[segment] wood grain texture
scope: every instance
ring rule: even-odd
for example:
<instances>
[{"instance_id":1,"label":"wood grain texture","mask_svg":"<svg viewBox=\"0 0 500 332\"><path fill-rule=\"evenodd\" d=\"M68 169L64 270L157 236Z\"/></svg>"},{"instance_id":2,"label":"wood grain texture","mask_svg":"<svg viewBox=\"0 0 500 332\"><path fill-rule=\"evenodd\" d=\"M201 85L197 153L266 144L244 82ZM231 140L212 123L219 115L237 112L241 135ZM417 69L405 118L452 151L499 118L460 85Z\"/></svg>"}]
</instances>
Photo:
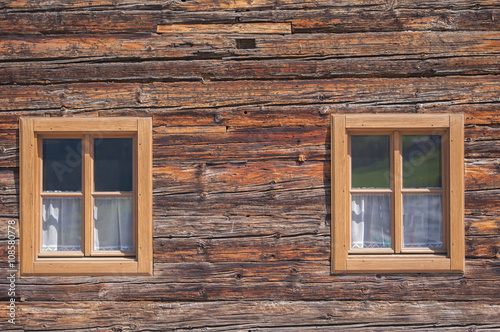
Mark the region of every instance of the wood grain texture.
<instances>
[{"instance_id":1,"label":"wood grain texture","mask_svg":"<svg viewBox=\"0 0 500 332\"><path fill-rule=\"evenodd\" d=\"M0 0L0 256L7 257L7 221L19 219L19 116L96 118L132 116L153 118L153 220L154 272L152 276L54 277L30 277L17 280L16 299L18 318L16 326L0 321L0 329L15 331L95 330L320 331L399 331L412 329L446 331L499 331L498 316L499 283L500 187L500 101L499 97L500 5L495 0L352 0L164 0L46 0L40 1ZM465 274L391 274L331 275L331 265L331 155L330 114L464 114L465 234ZM7 265L3 260L0 264L0 294L8 301ZM267 25L288 27L286 33L261 29ZM168 34L157 34L158 24L176 28ZM250 31L233 27L261 27Z\"/></svg>"},{"instance_id":2,"label":"wood grain texture","mask_svg":"<svg viewBox=\"0 0 500 332\"><path fill-rule=\"evenodd\" d=\"M36 35L32 36L0 36L0 59L34 61L42 59L62 60L79 58L84 61L93 62L97 59L104 63L107 57L129 59L133 58L148 59L179 59L194 60L232 58L249 60L253 58L280 58L335 57L339 58L352 57L354 62L360 56L371 58L379 56L390 56L397 60L401 58L428 60L447 58L451 61L459 61L461 57L495 55L498 51L499 31L448 32L438 31L413 31L404 32L326 34L328 33L255 36L256 48L248 49L237 49L235 40L242 37L207 34L169 35L134 34L108 34L95 36L87 34ZM476 66L479 70L486 66ZM235 72L233 78L239 75ZM459 58L450 59L454 56Z\"/></svg>"},{"instance_id":3,"label":"wood grain texture","mask_svg":"<svg viewBox=\"0 0 500 332\"><path fill-rule=\"evenodd\" d=\"M462 325L467 323L466 317L473 317L472 324L495 324L495 311L499 309L497 304L490 304L481 309L470 307L467 302L447 302L440 304L429 302L418 303L375 302L371 303L351 301L302 302L292 303L287 301L265 302L254 302L250 301L217 303L218 309L213 309L211 303L153 302L137 303L71 301L41 305L43 303L22 304L19 311L32 318L25 323L29 329L37 328L36 321L42 320L47 329L53 329L62 323L69 329L78 329L84 326L95 328L105 326L108 331L112 329L153 330L162 330L164 326L175 329L213 329L232 330L260 328L273 330L273 327L291 327L309 324L329 327L336 330L346 329L346 324L361 319L367 319L378 326L389 325L394 322L407 324L408 319L418 324L433 324L438 327L450 324ZM43 315L50 317L65 316L64 320L57 322ZM65 315L68 306L74 309L72 316Z\"/></svg>"}]
</instances>

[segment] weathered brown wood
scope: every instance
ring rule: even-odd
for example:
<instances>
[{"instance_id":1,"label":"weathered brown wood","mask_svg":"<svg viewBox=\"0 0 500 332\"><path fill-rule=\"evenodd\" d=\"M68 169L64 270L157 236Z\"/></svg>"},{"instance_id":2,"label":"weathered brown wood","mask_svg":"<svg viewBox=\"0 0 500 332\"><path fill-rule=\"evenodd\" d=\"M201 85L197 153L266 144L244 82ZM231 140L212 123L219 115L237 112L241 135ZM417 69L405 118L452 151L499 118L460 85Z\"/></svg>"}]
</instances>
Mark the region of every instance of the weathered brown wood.
<instances>
[{"instance_id":1,"label":"weathered brown wood","mask_svg":"<svg viewBox=\"0 0 500 332\"><path fill-rule=\"evenodd\" d=\"M183 25L179 24L169 25L158 25L156 31L157 33L174 34L194 33L211 34L291 34L291 23L272 23L262 22L260 23L250 23L228 24L197 24Z\"/></svg>"},{"instance_id":2,"label":"weathered brown wood","mask_svg":"<svg viewBox=\"0 0 500 332\"><path fill-rule=\"evenodd\" d=\"M101 63L87 63L62 61L19 63L0 64L0 84L27 84L68 83L82 81L102 82L109 81L145 81L153 79L159 80L180 81L267 79L293 79L375 76L379 77L438 76L459 75L500 74L500 66L495 56L472 56L463 58L416 59L408 58L394 59L381 57L314 60L275 59L271 60L239 61L215 60L185 61L157 61L106 63L104 58Z\"/></svg>"},{"instance_id":3,"label":"weathered brown wood","mask_svg":"<svg viewBox=\"0 0 500 332\"><path fill-rule=\"evenodd\" d=\"M96 117L153 116L154 275L149 277L32 277L16 280L17 325L0 322L0 330L149 330L394 331L413 329L446 331L467 330L498 330L499 297L500 174L499 23L500 5L495 0L387 0L187 0L179 1L141 0L45 0L39 1L5 0L0 5L0 256L7 257L7 222L19 218L18 193L19 116ZM464 274L389 274L331 275L330 222L331 218L330 129L329 114L402 113L430 114L461 113L465 114L465 238L467 259ZM213 26L261 26L265 24L287 25L293 34L243 34L249 31L213 31ZM0 262L0 293L8 300L7 263ZM156 34L158 24L178 29L191 24L191 33Z\"/></svg>"},{"instance_id":4,"label":"weathered brown wood","mask_svg":"<svg viewBox=\"0 0 500 332\"><path fill-rule=\"evenodd\" d=\"M266 83L255 81L217 82L150 83L146 84L122 83L81 83L52 86L0 86L0 110L16 110L22 105L29 109L45 109L66 107L90 110L129 107L172 107L177 109L186 107L207 108L241 105L250 105L256 103L267 105L323 102L328 103L338 102L375 103L382 105L405 103L447 102L462 103L471 99L486 102L496 102L499 89L496 76L476 76L472 77L429 78L423 79L418 78L395 79L367 78L291 81L266 81ZM211 96L208 98L194 99L190 96L200 92ZM414 89L418 85L418 92ZM393 94L396 89L398 94Z\"/></svg>"},{"instance_id":5,"label":"weathered brown wood","mask_svg":"<svg viewBox=\"0 0 500 332\"><path fill-rule=\"evenodd\" d=\"M0 217L0 240L4 240L8 239L9 235L13 233L10 233L14 230L16 237L17 238L19 230L19 220L16 218L8 218ZM9 221L14 221L14 223L9 229Z\"/></svg>"},{"instance_id":6,"label":"weathered brown wood","mask_svg":"<svg viewBox=\"0 0 500 332\"><path fill-rule=\"evenodd\" d=\"M152 59L199 59L228 57L241 58L285 58L330 57L352 57L365 56L369 57L384 56L422 60L440 57L464 56L495 55L498 49L499 31L445 32L416 32L355 33L343 34L303 34L256 36L256 49L237 49L235 40L239 36L224 36L201 34L174 36L142 34L112 35L95 36L87 35L11 36L0 36L0 60L66 59L97 60L102 61L102 57ZM460 61L459 57L454 59L450 61Z\"/></svg>"},{"instance_id":7,"label":"weathered brown wood","mask_svg":"<svg viewBox=\"0 0 500 332\"><path fill-rule=\"evenodd\" d=\"M137 329L158 330L183 328L188 329L237 329L242 326L245 330L262 328L271 330L275 327L296 327L304 324L325 326L329 326L333 329L347 329L356 320L363 319L377 325L388 325L392 322L407 325L409 321L416 325L423 324L432 324L437 327L444 326L470 324L496 324L498 305L489 303L486 307L471 306L469 302L446 302L439 304L425 301L412 303L384 302L331 301L321 302L298 302L294 305L287 301L263 302L240 301L236 302L201 303L123 302L72 301L55 303L25 303L20 305L20 311L24 317L31 317L21 322L29 329L40 328L40 321L48 329L78 329L82 327L114 329ZM73 308L73 315L67 315L67 307ZM60 317L57 321L52 317Z\"/></svg>"},{"instance_id":8,"label":"weathered brown wood","mask_svg":"<svg viewBox=\"0 0 500 332\"><path fill-rule=\"evenodd\" d=\"M421 277L413 274L366 274L349 276L331 275L329 261L282 261L260 262L232 262L210 263L203 262L195 263L156 263L154 277L90 277L86 276L78 277L52 277L22 278L17 281L21 285L31 285L35 279L36 284L42 286L72 285L76 283L85 284L96 284L110 287L117 282L141 284L151 282L157 284L177 284L182 276L183 282L213 284L224 283L228 284L236 281L256 283L261 282L289 282L338 284L347 294L354 289L361 283L367 283L371 285L378 285L379 289L373 289L380 296L387 289L398 287L402 282L417 283ZM450 288L455 287L455 283L465 284L470 281L491 282L496 280L499 266L495 259L467 259L465 275L427 275L427 286L435 288ZM35 300L34 294L24 292L25 300ZM453 283L447 286L443 283L445 279ZM1 284L6 284L7 280L2 280ZM436 297L444 295L437 292ZM7 273L3 271L2 278ZM474 289L469 289L472 295Z\"/></svg>"},{"instance_id":9,"label":"weathered brown wood","mask_svg":"<svg viewBox=\"0 0 500 332\"><path fill-rule=\"evenodd\" d=\"M353 7L360 6L384 9L413 9L426 8L459 10L475 8L494 8L499 6L494 0L480 0L476 1L464 0L443 0L438 2L432 1L420 1L416 3L409 0L403 0L393 3L376 0L353 0L349 1L343 0L333 2L326 0L317 0L313 1L295 0L280 1L270 0L254 0L250 2L246 0L192 0L177 2L166 2L162 0L92 0L83 2L75 0L66 0L38 1L34 3L25 1L7 0L2 3L0 8L8 12L50 10L78 10L97 11L105 9L120 10L135 10L140 8L169 9L179 11L209 11L232 10L261 10L266 8L281 9L311 9L328 7L332 8L349 6Z\"/></svg>"},{"instance_id":10,"label":"weathered brown wood","mask_svg":"<svg viewBox=\"0 0 500 332\"><path fill-rule=\"evenodd\" d=\"M57 298L62 301L75 300L123 301L151 300L172 301L184 291L185 299L191 301L234 299L239 300L247 299L264 300L278 299L289 300L351 299L356 300L384 300L417 301L423 298L436 301L452 300L457 301L496 301L499 294L497 277L498 265L493 261L467 261L466 275L428 275L423 279L417 275L378 275L334 276L330 275L327 261L315 262L285 262L233 263L211 264L204 263L155 264L156 277L145 277L55 278L23 278L18 281L20 297L26 301L47 301ZM80 292L73 294L67 291L77 282L80 286ZM313 292L319 288L323 290L321 294ZM184 283L177 282L182 276Z\"/></svg>"},{"instance_id":11,"label":"weathered brown wood","mask_svg":"<svg viewBox=\"0 0 500 332\"><path fill-rule=\"evenodd\" d=\"M496 159L483 159L479 160L468 160L465 167L466 175L466 188L470 190L492 189L496 189L500 188L500 161ZM493 140L491 144L496 144Z\"/></svg>"},{"instance_id":12,"label":"weathered brown wood","mask_svg":"<svg viewBox=\"0 0 500 332\"><path fill-rule=\"evenodd\" d=\"M189 12L147 10L129 11L125 12L108 10L88 12L84 11L74 12L63 12L4 13L0 15L0 29L5 34L68 33L117 33L138 32L149 33L156 32L156 24L201 24L247 22L291 22L295 32L327 31L332 32L431 30L494 30L500 28L495 18L498 14L499 8L484 8L457 10L421 8L415 9L401 9L397 10L382 8L377 9L338 7L334 8L302 10L265 10L244 12L207 12L203 11ZM101 24L104 20L108 24Z\"/></svg>"}]
</instances>

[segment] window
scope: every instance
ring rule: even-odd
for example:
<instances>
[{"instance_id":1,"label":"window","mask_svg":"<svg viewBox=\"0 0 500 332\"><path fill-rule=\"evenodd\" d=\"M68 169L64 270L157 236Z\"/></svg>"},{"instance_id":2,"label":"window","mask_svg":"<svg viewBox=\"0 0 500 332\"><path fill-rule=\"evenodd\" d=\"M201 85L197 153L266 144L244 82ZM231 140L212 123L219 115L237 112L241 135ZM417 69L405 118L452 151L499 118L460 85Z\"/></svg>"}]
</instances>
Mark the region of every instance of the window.
<instances>
[{"instance_id":1,"label":"window","mask_svg":"<svg viewBox=\"0 0 500 332\"><path fill-rule=\"evenodd\" d=\"M152 143L150 118L20 118L20 173L21 251L20 262L22 275L115 275L138 274L150 275L152 271Z\"/></svg>"},{"instance_id":2,"label":"window","mask_svg":"<svg viewBox=\"0 0 500 332\"><path fill-rule=\"evenodd\" d=\"M464 268L464 200L463 115L375 115L332 115L332 273L349 273L462 272Z\"/></svg>"}]
</instances>

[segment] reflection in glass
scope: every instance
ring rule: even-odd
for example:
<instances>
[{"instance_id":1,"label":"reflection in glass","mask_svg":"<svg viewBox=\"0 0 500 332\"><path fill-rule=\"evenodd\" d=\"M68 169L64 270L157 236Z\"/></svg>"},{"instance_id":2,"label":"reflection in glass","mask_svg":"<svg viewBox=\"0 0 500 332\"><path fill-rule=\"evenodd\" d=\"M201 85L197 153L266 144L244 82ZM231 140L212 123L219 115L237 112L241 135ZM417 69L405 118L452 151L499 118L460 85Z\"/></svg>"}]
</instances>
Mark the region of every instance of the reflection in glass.
<instances>
[{"instance_id":1,"label":"reflection in glass","mask_svg":"<svg viewBox=\"0 0 500 332\"><path fill-rule=\"evenodd\" d=\"M132 174L133 162L133 142L131 138L105 138L94 140L94 171L95 191L133 191L132 186L133 178Z\"/></svg>"},{"instance_id":2,"label":"reflection in glass","mask_svg":"<svg viewBox=\"0 0 500 332\"><path fill-rule=\"evenodd\" d=\"M133 251L133 212L132 197L96 197L94 209L94 236L95 250L110 250Z\"/></svg>"},{"instance_id":3,"label":"reflection in glass","mask_svg":"<svg viewBox=\"0 0 500 332\"><path fill-rule=\"evenodd\" d=\"M441 135L402 135L403 173L403 186L406 188L441 188Z\"/></svg>"},{"instance_id":4,"label":"reflection in glass","mask_svg":"<svg viewBox=\"0 0 500 332\"><path fill-rule=\"evenodd\" d=\"M403 194L403 221L404 247L416 247L439 248L443 247L443 229L442 206L442 194L413 194Z\"/></svg>"},{"instance_id":5,"label":"reflection in glass","mask_svg":"<svg viewBox=\"0 0 500 332\"><path fill-rule=\"evenodd\" d=\"M384 248L391 247L391 226L390 203L390 194L352 194L351 209L351 248Z\"/></svg>"},{"instance_id":6,"label":"reflection in glass","mask_svg":"<svg viewBox=\"0 0 500 332\"><path fill-rule=\"evenodd\" d=\"M351 135L351 146L352 188L390 188L390 136L386 135Z\"/></svg>"},{"instance_id":7,"label":"reflection in glass","mask_svg":"<svg viewBox=\"0 0 500 332\"><path fill-rule=\"evenodd\" d=\"M81 221L82 209L81 203L82 201L80 197L44 197L42 204L42 251L77 251L81 250L81 239L82 225Z\"/></svg>"},{"instance_id":8,"label":"reflection in glass","mask_svg":"<svg viewBox=\"0 0 500 332\"><path fill-rule=\"evenodd\" d=\"M81 139L44 139L42 144L43 162L43 191L66 191L77 192L81 191L82 185L82 143Z\"/></svg>"}]
</instances>

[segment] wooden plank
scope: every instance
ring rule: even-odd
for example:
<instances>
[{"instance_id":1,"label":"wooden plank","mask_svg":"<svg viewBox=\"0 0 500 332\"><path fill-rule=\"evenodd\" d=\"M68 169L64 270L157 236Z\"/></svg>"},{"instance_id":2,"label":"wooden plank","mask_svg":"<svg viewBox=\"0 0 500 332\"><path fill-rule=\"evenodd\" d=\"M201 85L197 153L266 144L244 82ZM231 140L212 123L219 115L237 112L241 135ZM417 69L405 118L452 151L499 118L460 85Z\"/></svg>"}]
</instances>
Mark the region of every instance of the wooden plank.
<instances>
[{"instance_id":1,"label":"wooden plank","mask_svg":"<svg viewBox=\"0 0 500 332\"><path fill-rule=\"evenodd\" d=\"M160 284L171 284L175 287L182 283L194 283L230 285L232 283L264 283L293 281L313 285L319 289L324 284L339 284L347 295L352 291L360 300L364 294L360 294L354 284L364 283L373 288L372 293L376 293L378 298L383 298L390 289L399 287L404 280L408 282L399 292L405 292L405 296L413 296L407 293L412 284L425 283L417 287L420 294L416 294L414 299L438 299L441 295L442 299L461 283L471 282L463 292L468 293L476 299L488 289L484 286L489 282L496 286L499 264L493 259L471 259L467 261L465 275L450 274L444 275L426 275L425 280L414 274L397 275L391 274L383 275L369 274L346 276L330 274L330 264L328 260L320 261L278 261L264 262L180 263L156 263L154 268L155 272L154 276L139 276L135 277L119 276L111 278L105 276L95 277L84 276L74 277L37 277L37 284L46 289L59 286L70 286L76 283L84 285L89 284L94 284L96 289L110 288L119 281L124 284L141 284L145 283ZM424 294L425 287L443 290L444 294ZM33 284L33 278L25 278L18 280L21 287ZM45 291L32 295L31 299L35 300L41 296L49 296ZM95 295L82 294L82 298L93 299ZM474 289L473 280L480 283L479 289ZM3 288L8 284L6 280L1 283ZM491 299L492 293L485 299ZM282 287L279 283L275 287ZM57 290L53 293L63 292ZM3 272L2 277L7 275Z\"/></svg>"},{"instance_id":2,"label":"wooden plank","mask_svg":"<svg viewBox=\"0 0 500 332\"><path fill-rule=\"evenodd\" d=\"M337 102L376 103L380 105L396 105L400 103L411 104L443 102L453 104L459 104L472 100L495 103L499 89L496 76L474 76L472 77L452 77L387 79L375 78L361 78L318 80L288 81L252 81L220 82L144 83L81 83L50 86L0 86L0 110L4 110L66 108L74 108L82 110L97 110L126 107L170 107L178 109L185 108L208 108L258 104L266 105L312 103L320 101L324 103L333 103ZM191 98L201 91L211 98ZM419 93L414 93L417 86Z\"/></svg>"},{"instance_id":3,"label":"wooden plank","mask_svg":"<svg viewBox=\"0 0 500 332\"><path fill-rule=\"evenodd\" d=\"M227 126L185 126L181 127L163 126L154 128L154 132L158 134L175 135L190 135L204 133L227 133Z\"/></svg>"},{"instance_id":4,"label":"wooden plank","mask_svg":"<svg viewBox=\"0 0 500 332\"><path fill-rule=\"evenodd\" d=\"M138 146L137 153L137 191L136 195L137 209L137 255L138 263L137 272L149 275L153 274L153 214L152 216L153 200L152 169L152 160L153 156L152 147L152 118L139 118L137 121L138 130L137 135L137 142Z\"/></svg>"},{"instance_id":5,"label":"wooden plank","mask_svg":"<svg viewBox=\"0 0 500 332\"><path fill-rule=\"evenodd\" d=\"M98 36L87 35L11 36L0 36L0 59L13 61L41 59L76 59L102 62L103 57L134 59L170 59L177 60L181 58L192 59L240 58L248 60L248 57L271 58L304 58L315 57L326 58L330 57L339 58L353 57L352 61L356 61L356 57L363 56L370 58L378 56L394 56L392 60L401 58L432 61L438 57L447 58L458 65L464 64L470 67L470 63L461 63L459 58L454 57L495 55L498 51L497 42L500 32L496 31L445 32L441 31L414 31L410 32L359 33L337 34L297 34L277 36L271 35L256 37L256 49L237 49L234 38L205 34L172 36L168 35L113 34ZM353 62L359 66L363 66L363 62Z\"/></svg>"},{"instance_id":6,"label":"wooden plank","mask_svg":"<svg viewBox=\"0 0 500 332\"><path fill-rule=\"evenodd\" d=\"M497 159L490 158L492 159L478 159L466 160L465 169L465 188L468 190L500 189L500 161Z\"/></svg>"},{"instance_id":7,"label":"wooden plank","mask_svg":"<svg viewBox=\"0 0 500 332\"><path fill-rule=\"evenodd\" d=\"M20 265L20 269L21 273L32 273L34 269L33 263L35 259L36 245L36 231L35 222L36 214L31 207L35 206L36 184L36 177L35 172L37 159L35 157L37 149L36 140L34 134L34 121L30 119L21 119L19 125L19 143L22 153L20 156L20 164L19 168L20 176L20 188L19 199L21 208L19 213L20 225L20 236L22 240L19 245Z\"/></svg>"},{"instance_id":8,"label":"wooden plank","mask_svg":"<svg viewBox=\"0 0 500 332\"><path fill-rule=\"evenodd\" d=\"M498 7L455 10L428 8L418 8L394 10L379 9L372 10L363 6L357 7L345 6L345 7L299 10L278 10L274 9L251 11L202 11L188 12L165 10L138 10L123 12L118 10L82 11L63 11L13 12L1 13L0 18L0 30L5 34L56 34L67 33L71 34L84 33L98 34L113 33L151 33L155 31L158 24L196 24L233 23L239 18L239 23L270 22L292 22L295 32L343 32L411 30L498 30L499 25L495 18L499 11Z\"/></svg>"},{"instance_id":9,"label":"wooden plank","mask_svg":"<svg viewBox=\"0 0 500 332\"><path fill-rule=\"evenodd\" d=\"M331 269L332 273L337 273L340 271L345 271L347 267L346 262L350 241L348 225L345 221L348 214L348 187L345 180L348 176L347 167L348 143L346 129L346 116L337 115L331 117L331 142L332 158L331 166L332 188L333 188L331 200L332 217L331 228L331 254L332 265Z\"/></svg>"},{"instance_id":10,"label":"wooden plank","mask_svg":"<svg viewBox=\"0 0 500 332\"><path fill-rule=\"evenodd\" d=\"M154 258L155 263L191 262L231 262L291 260L328 260L330 253L330 241L329 237L320 234L318 235L306 235L291 237L284 237L270 236L255 238L230 238L196 239L192 238L182 239L174 239L163 238L155 239L154 244Z\"/></svg>"},{"instance_id":11,"label":"wooden plank","mask_svg":"<svg viewBox=\"0 0 500 332\"><path fill-rule=\"evenodd\" d=\"M450 259L446 257L425 258L409 257L405 257L377 258L373 256L359 256L350 255L347 260L346 269L351 273L417 273L421 272L428 273L436 273L463 272L460 270L454 270L450 268Z\"/></svg>"},{"instance_id":12,"label":"wooden plank","mask_svg":"<svg viewBox=\"0 0 500 332\"><path fill-rule=\"evenodd\" d=\"M267 23L263 22L261 23L224 24L191 24L183 25L179 24L171 25L158 25L156 32L160 34L176 34L189 33L216 34L291 34L291 23Z\"/></svg>"},{"instance_id":13,"label":"wooden plank","mask_svg":"<svg viewBox=\"0 0 500 332\"><path fill-rule=\"evenodd\" d=\"M134 118L121 117L119 118L111 118L103 120L102 118L60 118L56 119L52 118L34 118L34 129L36 132L49 133L54 132L58 133L63 132L73 132L77 131L84 132L104 132L109 131L132 132L137 131L137 124Z\"/></svg>"},{"instance_id":14,"label":"wooden plank","mask_svg":"<svg viewBox=\"0 0 500 332\"><path fill-rule=\"evenodd\" d=\"M379 57L324 59L282 59L278 58L258 60L180 60L158 61L145 59L138 62L110 62L105 58L90 61L83 58L79 61L35 61L0 64L0 84L27 84L70 83L84 80L95 82L118 81L145 81L153 79L175 81L214 80L279 79L293 79L372 76L381 77L404 77L411 76L418 77L470 75L481 74L500 74L500 67L496 56L483 56L445 57L434 59L414 59L414 55L399 56L396 62L393 57Z\"/></svg>"},{"instance_id":15,"label":"wooden plank","mask_svg":"<svg viewBox=\"0 0 500 332\"><path fill-rule=\"evenodd\" d=\"M476 305L466 301L437 303L425 301L417 302L382 302L332 301L312 302L301 301L294 303L286 301L261 302L245 301L233 301L212 303L202 302L189 303L177 302L131 302L85 301L81 302L31 303L20 304L22 317L33 317L29 319L23 319L19 324L26 329L35 329L41 318L48 329L54 330L64 328L70 329L95 328L130 328L147 330L178 329L217 329L221 326L231 329L242 327L249 329L261 329L272 330L273 326L292 327L314 324L339 328L349 328L353 321L357 321L361 318L377 325L403 324L408 326L426 323L437 327L455 325L459 328L465 324L496 324L496 314L499 309L497 304ZM69 306L73 309L71 317L65 314ZM211 312L210 318L206 316L207 311Z\"/></svg>"},{"instance_id":16,"label":"wooden plank","mask_svg":"<svg viewBox=\"0 0 500 332\"><path fill-rule=\"evenodd\" d=\"M449 115L444 114L442 115L426 115L418 114L420 115L404 114L379 114L372 116L365 114L363 115L350 115L346 120L346 127L349 129L378 129L382 128L387 129L402 129L425 128L447 128L449 125Z\"/></svg>"},{"instance_id":17,"label":"wooden plank","mask_svg":"<svg viewBox=\"0 0 500 332\"><path fill-rule=\"evenodd\" d=\"M469 0L443 0L438 3L434 1L420 1L416 3L409 0L404 0L388 5L384 2L377 0L353 0L349 1L345 0L341 0L333 2L326 0L307 1L301 0L290 0L279 2L272 0L254 0L250 3L246 0L197 0L167 3L161 0L91 0L84 2L73 0L60 0L44 1L33 3L24 1L12 0L5 0L1 8L7 12L26 11L55 10L75 10L98 11L104 8L118 10L135 10L139 9L162 8L178 11L218 11L225 10L229 11L236 10L261 10L266 8L283 9L294 9L331 8L344 7L348 6L355 7L362 6L369 7L373 9L415 9L426 8L458 10L469 9L474 5L484 8L495 8L498 4L493 0L481 0L473 2Z\"/></svg>"},{"instance_id":18,"label":"wooden plank","mask_svg":"<svg viewBox=\"0 0 500 332\"><path fill-rule=\"evenodd\" d=\"M398 302L406 302L427 300L434 301L464 301L484 303L496 302L498 294L498 280L456 278L451 275L425 275L428 279L420 277L416 278L409 274L401 275L393 279L383 276L352 275L348 281L345 276L334 277L330 276L330 282L310 283L297 274L290 274L282 281L253 281L250 276L247 281L245 265L240 268L225 269L231 278L220 278L215 282L198 281L168 282L173 276L156 278L136 277L132 280L121 277L113 277L114 281L118 279L121 286L117 287L117 281L111 282L88 280L83 276L78 279L67 277L72 283L59 283L57 278L51 277L52 282L47 282L43 279L37 286L32 283L18 284L27 303L40 302L56 303L60 301L94 301L98 302L117 301L129 301L139 303L146 301L177 301L180 297L185 301L261 300L268 301L284 300L291 301L307 300L312 301L324 301L347 298L358 301L390 301L397 297ZM201 265L196 268L191 265L191 270L174 267L173 271L188 273L200 272L205 276L210 269ZM71 294L71 289L75 289L75 283L79 284L79 292ZM52 301L56 295L59 301ZM289 269L294 267L285 264ZM1 286L3 291L6 285ZM265 271L270 271L265 266Z\"/></svg>"},{"instance_id":19,"label":"wooden plank","mask_svg":"<svg viewBox=\"0 0 500 332\"><path fill-rule=\"evenodd\" d=\"M451 260L451 270L463 271L465 262L464 221L464 129L464 115L450 115L449 144L449 200L450 236L449 251L448 253Z\"/></svg>"}]
</instances>

